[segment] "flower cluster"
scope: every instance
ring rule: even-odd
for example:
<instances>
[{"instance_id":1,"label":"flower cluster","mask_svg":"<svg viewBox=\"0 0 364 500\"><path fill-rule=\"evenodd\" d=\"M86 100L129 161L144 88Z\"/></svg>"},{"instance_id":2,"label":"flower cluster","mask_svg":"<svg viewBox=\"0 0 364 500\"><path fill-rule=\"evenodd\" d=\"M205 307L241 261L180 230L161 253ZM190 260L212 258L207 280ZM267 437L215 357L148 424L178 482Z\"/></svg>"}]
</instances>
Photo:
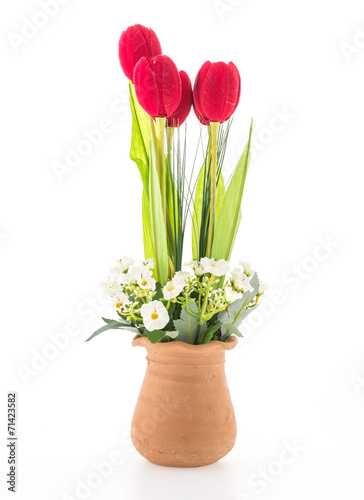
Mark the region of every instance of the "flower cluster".
<instances>
[{"instance_id":1,"label":"flower cluster","mask_svg":"<svg viewBox=\"0 0 364 500\"><path fill-rule=\"evenodd\" d=\"M123 256L110 270L108 281L101 282L105 293L110 296L112 304L123 323L113 324L113 320L107 320L110 327L135 330L151 339L170 341L174 339L192 343L202 343L213 339L224 340L232 333L236 333L239 320L235 313L236 308L242 317L256 306L260 295L264 293L267 286L259 281L257 275L246 262L240 262L238 267L232 269L229 263L223 259L217 260L205 257L200 260L187 263L182 271L178 271L163 287L153 278L154 260L149 259L134 266L134 260ZM236 316L230 321L223 321L230 318L230 312ZM239 308L232 307L238 302Z\"/></svg>"}]
</instances>

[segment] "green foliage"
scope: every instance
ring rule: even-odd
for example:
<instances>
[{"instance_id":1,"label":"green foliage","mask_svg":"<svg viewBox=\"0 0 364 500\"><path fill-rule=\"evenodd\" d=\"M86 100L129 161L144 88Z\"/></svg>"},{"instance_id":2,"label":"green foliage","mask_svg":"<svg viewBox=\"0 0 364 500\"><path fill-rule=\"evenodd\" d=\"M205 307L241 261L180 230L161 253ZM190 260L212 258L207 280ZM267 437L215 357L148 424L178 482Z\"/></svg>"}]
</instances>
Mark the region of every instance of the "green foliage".
<instances>
[{"instance_id":1,"label":"green foliage","mask_svg":"<svg viewBox=\"0 0 364 500\"><path fill-rule=\"evenodd\" d=\"M221 323L220 323L213 325L209 326L205 332L202 336L200 336L199 344L203 344L207 343L212 340L213 337L215 332L216 332L220 329L221 325Z\"/></svg>"},{"instance_id":2,"label":"green foliage","mask_svg":"<svg viewBox=\"0 0 364 500\"><path fill-rule=\"evenodd\" d=\"M178 340L191 344L195 344L197 340L198 331L200 330L198 320L198 318L190 315L185 307L182 307L181 312L180 319L174 320L173 323L175 328L178 332ZM189 306L190 311L198 315L198 308L196 303L192 301Z\"/></svg>"},{"instance_id":3,"label":"green foliage","mask_svg":"<svg viewBox=\"0 0 364 500\"><path fill-rule=\"evenodd\" d=\"M130 104L132 116L132 136L130 152L130 158L137 164L143 183L144 188L148 193L149 175L149 163L150 137L151 137L148 119L146 114L140 105L136 97L134 87L132 82L129 82L129 86Z\"/></svg>"},{"instance_id":4,"label":"green foliage","mask_svg":"<svg viewBox=\"0 0 364 500\"><path fill-rule=\"evenodd\" d=\"M245 181L250 158L250 153L251 139L253 123L251 123L249 138L248 143L244 152L240 159L230 182L225 196L222 202L220 211L216 221L215 232L212 250L212 256L217 259L222 259L229 260L231 255L236 236L241 219L241 204Z\"/></svg>"},{"instance_id":5,"label":"green foliage","mask_svg":"<svg viewBox=\"0 0 364 500\"><path fill-rule=\"evenodd\" d=\"M150 331L146 330L146 335L149 340L151 343L155 343L159 342L165 337L166 333L165 331L159 330Z\"/></svg>"},{"instance_id":6,"label":"green foliage","mask_svg":"<svg viewBox=\"0 0 364 500\"><path fill-rule=\"evenodd\" d=\"M117 320L113 320L104 318L102 318L106 325L105 325L93 333L85 342L87 342L91 340L103 332L112 329L122 329L139 333L139 330L130 322L121 322Z\"/></svg>"},{"instance_id":7,"label":"green foliage","mask_svg":"<svg viewBox=\"0 0 364 500\"><path fill-rule=\"evenodd\" d=\"M151 144L149 186L149 195L151 227L152 231L154 245L155 269L156 278L162 285L166 283L168 278L168 261L167 238L164 219L160 186L156 165L156 157L157 153L152 141Z\"/></svg>"},{"instance_id":8,"label":"green foliage","mask_svg":"<svg viewBox=\"0 0 364 500\"><path fill-rule=\"evenodd\" d=\"M143 188L142 201L142 209L143 231L144 253L145 259L151 258L155 258L153 239L151 221L150 207L149 200L149 195L147 191Z\"/></svg>"},{"instance_id":9,"label":"green foliage","mask_svg":"<svg viewBox=\"0 0 364 500\"><path fill-rule=\"evenodd\" d=\"M233 331L225 325L232 325L236 327L239 327L243 321L257 306L257 305L248 308L249 304L254 300L259 289L259 280L256 272L250 282L254 290L251 292L244 292L242 298L228 305L226 309L218 314L218 320L223 324L221 328L222 334L224 335L230 331Z\"/></svg>"},{"instance_id":10,"label":"green foliage","mask_svg":"<svg viewBox=\"0 0 364 500\"><path fill-rule=\"evenodd\" d=\"M192 250L193 260L198 260L206 255L200 254L200 240L207 238L208 228L206 222L202 223L208 216L207 212L209 200L208 192L206 194L207 186L207 175L205 163L201 169L196 186L193 212L192 219ZM225 191L223 176L219 174L217 184L217 210L216 212L217 218L220 211Z\"/></svg>"}]
</instances>

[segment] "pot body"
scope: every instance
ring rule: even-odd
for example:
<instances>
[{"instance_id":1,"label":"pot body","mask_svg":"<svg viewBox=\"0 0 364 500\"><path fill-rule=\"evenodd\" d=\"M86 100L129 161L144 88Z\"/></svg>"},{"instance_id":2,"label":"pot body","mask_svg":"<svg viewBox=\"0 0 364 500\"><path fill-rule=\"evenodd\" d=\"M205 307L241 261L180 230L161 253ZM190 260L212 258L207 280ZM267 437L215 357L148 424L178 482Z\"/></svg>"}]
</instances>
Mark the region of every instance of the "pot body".
<instances>
[{"instance_id":1,"label":"pot body","mask_svg":"<svg viewBox=\"0 0 364 500\"><path fill-rule=\"evenodd\" d=\"M139 453L149 461L155 464L176 467L197 467L214 463L224 456L233 448L236 438L236 420L225 373L225 351L233 348L237 343L237 337L232 336L225 342L213 341L203 345L192 345L177 341L153 344L146 338L137 336L133 341L133 345L146 347L147 351L147 369L137 402L132 422L131 433L132 442Z\"/></svg>"}]
</instances>

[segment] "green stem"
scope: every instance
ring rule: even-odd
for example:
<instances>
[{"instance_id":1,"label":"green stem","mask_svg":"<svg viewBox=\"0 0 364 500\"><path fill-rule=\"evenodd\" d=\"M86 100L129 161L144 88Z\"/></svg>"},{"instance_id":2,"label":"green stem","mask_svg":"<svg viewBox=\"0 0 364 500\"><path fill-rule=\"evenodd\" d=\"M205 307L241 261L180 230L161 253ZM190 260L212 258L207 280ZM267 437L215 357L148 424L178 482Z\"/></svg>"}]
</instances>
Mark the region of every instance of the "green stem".
<instances>
[{"instance_id":1,"label":"green stem","mask_svg":"<svg viewBox=\"0 0 364 500\"><path fill-rule=\"evenodd\" d=\"M206 287L205 291L205 295L201 311L200 312L200 319L199 323L202 325L204 320L204 316L206 309L208 300L208 296L211 286L212 282L210 280Z\"/></svg>"},{"instance_id":2,"label":"green stem","mask_svg":"<svg viewBox=\"0 0 364 500\"><path fill-rule=\"evenodd\" d=\"M165 117L157 117L156 121L158 133L159 145L159 155L160 177L160 181L162 201L162 206L164 218L167 227L167 209L166 186L166 168L165 163L164 140L164 131L165 127L166 119Z\"/></svg>"},{"instance_id":3,"label":"green stem","mask_svg":"<svg viewBox=\"0 0 364 500\"><path fill-rule=\"evenodd\" d=\"M153 236L153 242L155 254L155 272L157 281L160 281L159 266L159 251L158 253L159 244L158 240L156 236L156 222L155 203L153 199L150 199L151 216L152 220ZM149 120L151 133L151 137L153 145L154 151L158 152L158 144L153 118L149 115ZM159 165L159 161L157 161L157 174L160 179ZM153 174L153 169L150 169L150 176L154 175ZM151 181L149 182L153 185Z\"/></svg>"},{"instance_id":4,"label":"green stem","mask_svg":"<svg viewBox=\"0 0 364 500\"><path fill-rule=\"evenodd\" d=\"M206 254L207 257L211 257L216 215L216 211L217 171L217 144L218 134L220 123L218 122L211 122L210 125L211 135L210 139L211 143L210 148L211 159L210 174L210 207L209 211L210 215L209 220L209 227L207 243Z\"/></svg>"}]
</instances>

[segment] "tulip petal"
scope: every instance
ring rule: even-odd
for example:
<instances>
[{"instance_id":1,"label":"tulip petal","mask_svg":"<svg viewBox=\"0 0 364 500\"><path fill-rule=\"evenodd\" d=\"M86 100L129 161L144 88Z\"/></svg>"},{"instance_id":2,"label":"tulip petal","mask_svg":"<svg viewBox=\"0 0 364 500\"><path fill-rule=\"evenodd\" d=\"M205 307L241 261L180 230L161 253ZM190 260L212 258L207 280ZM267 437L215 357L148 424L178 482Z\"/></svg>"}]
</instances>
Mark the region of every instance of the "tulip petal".
<instances>
[{"instance_id":1,"label":"tulip petal","mask_svg":"<svg viewBox=\"0 0 364 500\"><path fill-rule=\"evenodd\" d=\"M143 57L137 64L134 71L134 80L135 90L139 103L150 116L159 116L160 102L160 98L155 75L150 65L150 61Z\"/></svg>"}]
</instances>

